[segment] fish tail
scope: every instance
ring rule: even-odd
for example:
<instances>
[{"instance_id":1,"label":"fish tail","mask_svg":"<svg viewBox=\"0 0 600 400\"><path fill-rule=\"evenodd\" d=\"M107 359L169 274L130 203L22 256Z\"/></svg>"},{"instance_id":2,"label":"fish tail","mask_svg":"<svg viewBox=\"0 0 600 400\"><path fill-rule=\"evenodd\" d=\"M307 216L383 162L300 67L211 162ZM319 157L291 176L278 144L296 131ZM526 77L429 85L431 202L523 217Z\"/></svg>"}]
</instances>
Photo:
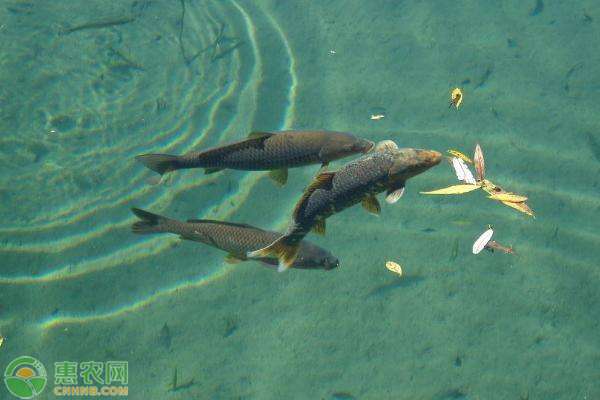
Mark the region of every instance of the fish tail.
<instances>
[{"instance_id":1,"label":"fish tail","mask_svg":"<svg viewBox=\"0 0 600 400\"><path fill-rule=\"evenodd\" d=\"M138 234L149 234L167 232L167 223L169 219L153 213L137 208L131 208L132 212L141 220L135 222L132 226L132 232Z\"/></svg>"},{"instance_id":2,"label":"fish tail","mask_svg":"<svg viewBox=\"0 0 600 400\"><path fill-rule=\"evenodd\" d=\"M180 157L175 155L161 154L143 154L135 157L135 159L143 164L148 168L162 175L162 174L179 169L181 168L180 163Z\"/></svg>"},{"instance_id":3,"label":"fish tail","mask_svg":"<svg viewBox=\"0 0 600 400\"><path fill-rule=\"evenodd\" d=\"M248 258L277 258L279 261L278 268L278 272L283 272L291 267L298 255L300 242L292 236L284 235L268 246L258 250L246 253Z\"/></svg>"}]
</instances>

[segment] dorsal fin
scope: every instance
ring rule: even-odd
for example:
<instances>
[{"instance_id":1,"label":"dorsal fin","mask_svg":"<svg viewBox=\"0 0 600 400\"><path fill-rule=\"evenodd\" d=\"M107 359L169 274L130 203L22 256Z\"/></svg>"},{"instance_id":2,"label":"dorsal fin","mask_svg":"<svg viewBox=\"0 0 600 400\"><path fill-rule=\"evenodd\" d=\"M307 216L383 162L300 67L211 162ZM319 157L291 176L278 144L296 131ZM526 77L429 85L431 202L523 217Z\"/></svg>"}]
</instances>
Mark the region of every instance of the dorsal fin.
<instances>
[{"instance_id":1,"label":"dorsal fin","mask_svg":"<svg viewBox=\"0 0 600 400\"><path fill-rule=\"evenodd\" d=\"M248 139L252 139L267 138L272 136L276 134L275 133L267 132L263 132L258 131L254 132L251 132L248 136L247 135Z\"/></svg>"},{"instance_id":2,"label":"dorsal fin","mask_svg":"<svg viewBox=\"0 0 600 400\"><path fill-rule=\"evenodd\" d=\"M294 210L293 216L294 220L298 219L296 218L305 206L305 203L312 193L318 189L327 189L331 188L332 181L334 176L335 176L335 172L322 172L317 175L306 189L297 204Z\"/></svg>"},{"instance_id":3,"label":"dorsal fin","mask_svg":"<svg viewBox=\"0 0 600 400\"><path fill-rule=\"evenodd\" d=\"M189 219L185 222L190 223L209 223L223 225L233 226L237 227L250 228L259 230L259 228L256 228L250 225L243 223L237 223L222 221L206 219Z\"/></svg>"}]
</instances>

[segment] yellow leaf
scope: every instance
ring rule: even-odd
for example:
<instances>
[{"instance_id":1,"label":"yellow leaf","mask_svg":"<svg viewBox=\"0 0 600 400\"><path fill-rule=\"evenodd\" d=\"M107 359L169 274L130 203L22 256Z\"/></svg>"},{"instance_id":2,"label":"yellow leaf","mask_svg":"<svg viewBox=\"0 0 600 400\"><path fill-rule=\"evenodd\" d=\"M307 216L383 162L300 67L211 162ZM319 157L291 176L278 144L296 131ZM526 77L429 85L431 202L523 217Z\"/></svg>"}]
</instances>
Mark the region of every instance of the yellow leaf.
<instances>
[{"instance_id":1,"label":"yellow leaf","mask_svg":"<svg viewBox=\"0 0 600 400\"><path fill-rule=\"evenodd\" d=\"M507 193L504 190L490 181L484 178L481 182L482 189L491 195L503 193Z\"/></svg>"},{"instance_id":2,"label":"yellow leaf","mask_svg":"<svg viewBox=\"0 0 600 400\"><path fill-rule=\"evenodd\" d=\"M480 185L464 184L459 184L436 190L427 192L420 192L421 194L436 195L461 194L469 192L480 188Z\"/></svg>"},{"instance_id":3,"label":"yellow leaf","mask_svg":"<svg viewBox=\"0 0 600 400\"><path fill-rule=\"evenodd\" d=\"M385 263L387 269L398 274L400 276L402 276L403 272L401 267L398 263L391 261L387 261L386 264Z\"/></svg>"},{"instance_id":4,"label":"yellow leaf","mask_svg":"<svg viewBox=\"0 0 600 400\"><path fill-rule=\"evenodd\" d=\"M458 150L450 149L446 151L452 155L459 158L468 163L471 163L472 165L473 161L470 158Z\"/></svg>"},{"instance_id":5,"label":"yellow leaf","mask_svg":"<svg viewBox=\"0 0 600 400\"><path fill-rule=\"evenodd\" d=\"M488 197L491 199L509 202L517 203L524 202L529 199L527 197L510 193L500 193L496 194L493 194Z\"/></svg>"},{"instance_id":6,"label":"yellow leaf","mask_svg":"<svg viewBox=\"0 0 600 400\"><path fill-rule=\"evenodd\" d=\"M532 210L524 202L520 202L518 203L506 201L502 201L503 204L531 216L535 216Z\"/></svg>"},{"instance_id":7,"label":"yellow leaf","mask_svg":"<svg viewBox=\"0 0 600 400\"><path fill-rule=\"evenodd\" d=\"M463 99L463 95L461 90L460 88L456 88L452 90L451 95L451 100L450 104L455 106L456 110L457 109L459 108L461 104Z\"/></svg>"}]
</instances>

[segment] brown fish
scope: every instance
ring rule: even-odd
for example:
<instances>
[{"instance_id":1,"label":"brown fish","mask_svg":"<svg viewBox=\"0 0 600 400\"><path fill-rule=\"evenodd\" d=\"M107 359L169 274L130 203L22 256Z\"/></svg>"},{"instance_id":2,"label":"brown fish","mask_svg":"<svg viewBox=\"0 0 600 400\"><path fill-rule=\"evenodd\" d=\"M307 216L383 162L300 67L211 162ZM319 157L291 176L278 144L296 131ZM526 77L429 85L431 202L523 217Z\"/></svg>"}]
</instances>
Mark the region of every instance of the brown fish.
<instances>
[{"instance_id":1,"label":"brown fish","mask_svg":"<svg viewBox=\"0 0 600 400\"><path fill-rule=\"evenodd\" d=\"M141 219L132 225L132 232L137 234L170 233L178 234L181 238L204 243L228 252L226 262L233 263L247 260L246 253L254 249L266 246L282 235L280 233L263 230L249 225L210 220L189 220L185 222L163 217L138 208L132 208L133 213ZM298 257L291 267L301 269L332 269L339 266L339 260L328 251L307 241L302 241L299 248ZM274 267L279 262L275 257L262 257L257 260Z\"/></svg>"},{"instance_id":2,"label":"brown fish","mask_svg":"<svg viewBox=\"0 0 600 400\"><path fill-rule=\"evenodd\" d=\"M406 180L440 163L442 157L439 152L406 148L400 150L393 141L379 142L374 151L347 164L337 171L320 173L307 188L295 208L290 226L285 234L267 247L249 253L247 257L277 257L279 261L279 271L285 270L293 264L299 249L299 243L311 229L319 233L325 233L325 220L330 216L360 202L368 211L379 214L380 206L375 195L387 190L387 203L395 203L403 193Z\"/></svg>"},{"instance_id":3,"label":"brown fish","mask_svg":"<svg viewBox=\"0 0 600 400\"><path fill-rule=\"evenodd\" d=\"M138 155L136 159L152 170L160 174L184 168L204 168L206 173L211 173L226 169L251 170L270 170L272 178L282 185L287 181L287 168L298 167L313 164L321 164L325 167L329 162L355 154L368 152L373 146L373 142L355 136L349 133L330 131L284 131L280 132L252 132L247 139L199 152L192 152L182 155L150 154Z\"/></svg>"}]
</instances>

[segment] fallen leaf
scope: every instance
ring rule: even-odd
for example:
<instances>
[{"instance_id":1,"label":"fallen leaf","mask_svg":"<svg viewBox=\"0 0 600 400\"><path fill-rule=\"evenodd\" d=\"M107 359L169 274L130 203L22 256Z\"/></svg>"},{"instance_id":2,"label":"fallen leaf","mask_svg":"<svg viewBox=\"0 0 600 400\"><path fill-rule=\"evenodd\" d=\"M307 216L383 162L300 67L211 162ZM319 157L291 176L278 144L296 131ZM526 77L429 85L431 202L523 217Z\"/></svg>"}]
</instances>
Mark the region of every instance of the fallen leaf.
<instances>
[{"instance_id":1,"label":"fallen leaf","mask_svg":"<svg viewBox=\"0 0 600 400\"><path fill-rule=\"evenodd\" d=\"M463 160L468 163L472 164L473 162L470 158L458 150L450 149L446 151L448 152L448 153Z\"/></svg>"},{"instance_id":2,"label":"fallen leaf","mask_svg":"<svg viewBox=\"0 0 600 400\"><path fill-rule=\"evenodd\" d=\"M460 194L469 192L477 189L481 187L480 185L468 184L463 184L459 185L455 185L440 189L432 191L424 192L420 192L421 194L436 195Z\"/></svg>"},{"instance_id":3,"label":"fallen leaf","mask_svg":"<svg viewBox=\"0 0 600 400\"><path fill-rule=\"evenodd\" d=\"M451 95L451 105L454 105L456 109L458 109L462 103L463 97L463 96L462 92L460 88L456 88L452 90Z\"/></svg>"},{"instance_id":4,"label":"fallen leaf","mask_svg":"<svg viewBox=\"0 0 600 400\"><path fill-rule=\"evenodd\" d=\"M461 158L455 157L452 160L452 165L455 171L458 180L470 184L476 184L476 181L472 173L465 162Z\"/></svg>"},{"instance_id":5,"label":"fallen leaf","mask_svg":"<svg viewBox=\"0 0 600 400\"><path fill-rule=\"evenodd\" d=\"M485 178L485 164L482 150L479 144L477 143L475 148L474 155L474 160L475 168L477 173L477 177L478 181L483 181Z\"/></svg>"},{"instance_id":6,"label":"fallen leaf","mask_svg":"<svg viewBox=\"0 0 600 400\"><path fill-rule=\"evenodd\" d=\"M492 238L494 232L490 227L489 229L479 236L478 238L474 243L472 249L473 254L477 254L481 252Z\"/></svg>"},{"instance_id":7,"label":"fallen leaf","mask_svg":"<svg viewBox=\"0 0 600 400\"><path fill-rule=\"evenodd\" d=\"M529 199L527 197L510 193L499 193L497 194L491 194L488 198L501 201L517 203L524 202Z\"/></svg>"},{"instance_id":8,"label":"fallen leaf","mask_svg":"<svg viewBox=\"0 0 600 400\"><path fill-rule=\"evenodd\" d=\"M522 202L516 203L517 202L502 201L503 204L533 217L534 215L533 211L531 209L526 203Z\"/></svg>"},{"instance_id":9,"label":"fallen leaf","mask_svg":"<svg viewBox=\"0 0 600 400\"><path fill-rule=\"evenodd\" d=\"M391 261L387 261L386 264L385 263L387 269L398 274L400 276L402 276L403 272L401 266L395 262Z\"/></svg>"}]
</instances>

